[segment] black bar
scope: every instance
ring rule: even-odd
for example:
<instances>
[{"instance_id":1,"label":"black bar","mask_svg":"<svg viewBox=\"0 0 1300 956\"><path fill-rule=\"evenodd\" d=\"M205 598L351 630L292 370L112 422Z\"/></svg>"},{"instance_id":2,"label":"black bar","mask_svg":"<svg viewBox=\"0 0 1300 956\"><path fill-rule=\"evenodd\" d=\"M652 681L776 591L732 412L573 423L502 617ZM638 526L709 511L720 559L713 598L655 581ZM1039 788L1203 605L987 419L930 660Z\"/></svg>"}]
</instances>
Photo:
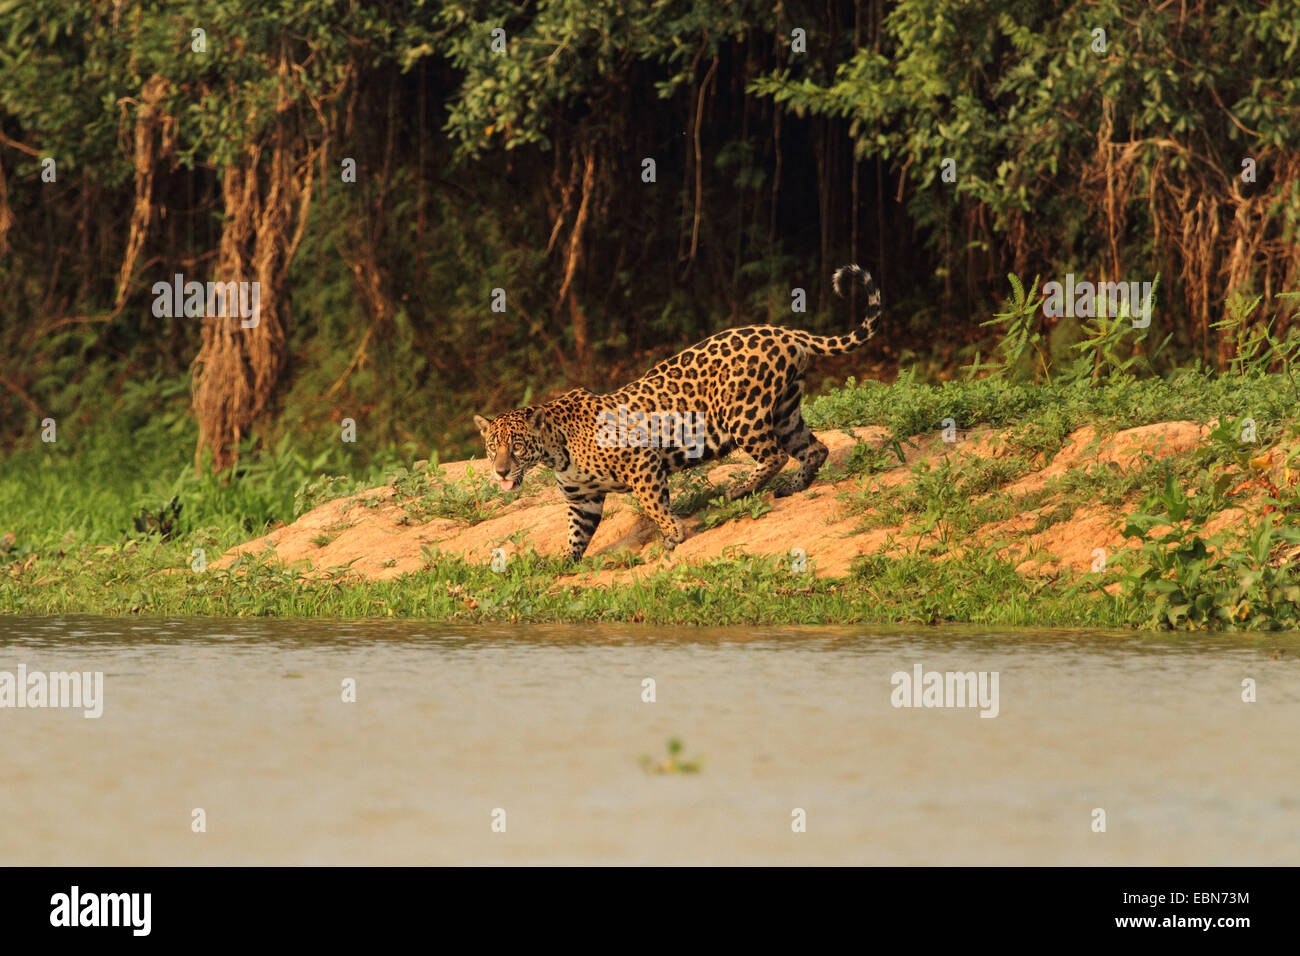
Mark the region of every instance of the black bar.
<instances>
[{"instance_id":1,"label":"black bar","mask_svg":"<svg viewBox=\"0 0 1300 956\"><path fill-rule=\"evenodd\" d=\"M84 940L287 940L295 944L416 938L449 943L469 935L490 944L516 927L538 943L580 938L611 921L624 927L605 941L692 940L699 920L737 939L787 929L810 938L841 931L866 941L905 929L918 943L1030 941L1055 938L1178 942L1201 938L1229 945L1295 930L1295 872L1291 869L1229 868L1089 868L788 869L737 868L723 874L689 867L667 871L636 868L606 874L575 868L540 875L518 868L463 868L458 870L354 868L13 868L0 871L0 921L7 942L56 940L74 934ZM149 935L137 935L132 926L51 926L60 894L68 898L76 885L84 914L86 895L149 893ZM1177 923L1191 919L1213 921L1208 928ZM1119 925L1133 919L1154 921L1152 925Z\"/></svg>"}]
</instances>

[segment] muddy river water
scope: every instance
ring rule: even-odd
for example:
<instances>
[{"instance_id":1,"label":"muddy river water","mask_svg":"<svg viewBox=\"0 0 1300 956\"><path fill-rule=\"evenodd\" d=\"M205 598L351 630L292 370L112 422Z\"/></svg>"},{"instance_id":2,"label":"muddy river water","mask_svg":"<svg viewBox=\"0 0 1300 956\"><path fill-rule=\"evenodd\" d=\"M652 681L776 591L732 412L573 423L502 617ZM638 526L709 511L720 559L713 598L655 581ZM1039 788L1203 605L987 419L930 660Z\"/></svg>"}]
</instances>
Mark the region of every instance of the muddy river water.
<instances>
[{"instance_id":1,"label":"muddy river water","mask_svg":"<svg viewBox=\"0 0 1300 956\"><path fill-rule=\"evenodd\" d=\"M0 618L0 864L776 863L781 864L1300 864L1300 635L1184 636L890 627L684 629L636 626L448 626L417 622ZM34 682L72 673L103 676L94 705L54 707L54 688L31 697ZM680 739L679 763L698 763L697 772L648 773L668 759L667 739Z\"/></svg>"}]
</instances>

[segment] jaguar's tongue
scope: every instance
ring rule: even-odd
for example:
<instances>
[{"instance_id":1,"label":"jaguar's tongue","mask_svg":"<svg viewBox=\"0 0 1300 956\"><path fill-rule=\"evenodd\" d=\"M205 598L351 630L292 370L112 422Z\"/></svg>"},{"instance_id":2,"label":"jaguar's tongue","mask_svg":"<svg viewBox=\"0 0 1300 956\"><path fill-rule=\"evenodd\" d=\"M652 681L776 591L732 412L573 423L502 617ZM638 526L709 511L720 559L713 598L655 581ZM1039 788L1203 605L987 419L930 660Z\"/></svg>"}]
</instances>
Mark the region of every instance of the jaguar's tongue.
<instances>
[{"instance_id":1,"label":"jaguar's tongue","mask_svg":"<svg viewBox=\"0 0 1300 956\"><path fill-rule=\"evenodd\" d=\"M502 490L508 492L512 490L515 486L516 482L509 479L498 478L499 485Z\"/></svg>"}]
</instances>

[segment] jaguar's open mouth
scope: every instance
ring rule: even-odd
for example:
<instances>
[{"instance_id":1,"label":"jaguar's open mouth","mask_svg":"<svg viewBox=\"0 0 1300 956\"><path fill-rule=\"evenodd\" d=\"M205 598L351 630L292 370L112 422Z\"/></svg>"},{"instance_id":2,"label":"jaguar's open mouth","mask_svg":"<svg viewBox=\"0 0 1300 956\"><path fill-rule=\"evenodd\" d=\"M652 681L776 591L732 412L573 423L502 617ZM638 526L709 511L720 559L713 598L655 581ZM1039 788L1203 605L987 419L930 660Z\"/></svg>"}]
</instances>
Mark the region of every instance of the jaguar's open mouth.
<instances>
[{"instance_id":1,"label":"jaguar's open mouth","mask_svg":"<svg viewBox=\"0 0 1300 956\"><path fill-rule=\"evenodd\" d=\"M499 486L503 491L509 492L514 489L517 483L515 480L507 478L497 478Z\"/></svg>"}]
</instances>

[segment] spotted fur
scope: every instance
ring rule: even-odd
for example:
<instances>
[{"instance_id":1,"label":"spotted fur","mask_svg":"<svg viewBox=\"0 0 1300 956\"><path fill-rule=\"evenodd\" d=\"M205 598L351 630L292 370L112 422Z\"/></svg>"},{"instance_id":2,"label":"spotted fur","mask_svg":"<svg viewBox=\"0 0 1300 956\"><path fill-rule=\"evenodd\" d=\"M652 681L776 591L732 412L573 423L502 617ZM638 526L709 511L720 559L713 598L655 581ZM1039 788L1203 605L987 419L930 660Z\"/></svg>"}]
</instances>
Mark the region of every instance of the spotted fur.
<instances>
[{"instance_id":1,"label":"spotted fur","mask_svg":"<svg viewBox=\"0 0 1300 956\"><path fill-rule=\"evenodd\" d=\"M728 489L732 499L754 492L779 473L791 455L801 463L796 477L776 494L781 497L807 488L827 458L827 449L804 423L801 411L804 378L812 356L847 353L861 346L874 335L874 323L881 312L881 294L871 275L854 264L838 270L832 278L836 292L842 296L846 278L859 279L866 289L867 310L862 324L846 335L826 336L772 326L752 326L719 332L653 367L639 379L606 396L576 388L545 404L513 410L491 421L475 416L498 480L505 491L515 488L532 465L549 464L569 504L569 555L576 560L583 555L599 523L607 493L632 493L660 531L669 550L684 539L683 523L670 510L668 477L677 471L723 457L738 447L758 463L752 476ZM703 418L701 447L610 447L598 424L622 405L631 413L690 413Z\"/></svg>"}]
</instances>

